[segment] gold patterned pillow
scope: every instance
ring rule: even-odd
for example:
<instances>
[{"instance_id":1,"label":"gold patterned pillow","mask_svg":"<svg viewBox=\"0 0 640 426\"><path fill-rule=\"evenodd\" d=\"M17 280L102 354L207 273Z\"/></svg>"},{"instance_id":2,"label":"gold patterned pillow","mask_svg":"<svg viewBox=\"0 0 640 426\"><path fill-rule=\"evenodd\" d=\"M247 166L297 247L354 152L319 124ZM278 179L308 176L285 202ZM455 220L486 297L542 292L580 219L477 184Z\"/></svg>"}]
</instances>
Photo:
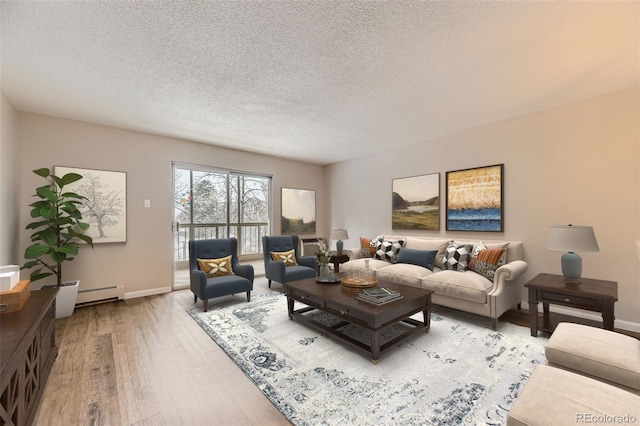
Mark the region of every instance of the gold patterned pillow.
<instances>
[{"instance_id":1,"label":"gold patterned pillow","mask_svg":"<svg viewBox=\"0 0 640 426\"><path fill-rule=\"evenodd\" d=\"M232 255L223 258L213 259L197 259L198 264L201 270L205 272L207 278L219 277L220 276L234 275L231 262L232 262Z\"/></svg>"},{"instance_id":2,"label":"gold patterned pillow","mask_svg":"<svg viewBox=\"0 0 640 426\"><path fill-rule=\"evenodd\" d=\"M293 266L297 265L295 254L295 249L284 252L270 252L271 256L274 261L283 261L285 264L285 266Z\"/></svg>"}]
</instances>

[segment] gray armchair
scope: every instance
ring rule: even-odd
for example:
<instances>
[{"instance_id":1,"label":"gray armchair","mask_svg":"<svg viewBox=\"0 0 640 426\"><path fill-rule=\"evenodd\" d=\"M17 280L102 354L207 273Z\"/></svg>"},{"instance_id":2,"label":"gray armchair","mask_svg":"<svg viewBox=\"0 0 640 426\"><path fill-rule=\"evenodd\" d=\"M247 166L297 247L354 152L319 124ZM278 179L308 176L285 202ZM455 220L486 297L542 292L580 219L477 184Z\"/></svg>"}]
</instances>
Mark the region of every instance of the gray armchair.
<instances>
[{"instance_id":1,"label":"gray armchair","mask_svg":"<svg viewBox=\"0 0 640 426\"><path fill-rule=\"evenodd\" d=\"M250 293L253 289L254 270L252 265L240 265L237 256L237 238L228 239L189 240L189 249L190 287L194 295L194 304L199 297L203 301L204 313L208 308L208 299L242 292L246 292L248 301L250 301ZM219 259L231 255L231 266L234 274L208 278L205 272L200 267L196 259Z\"/></svg>"},{"instance_id":2,"label":"gray armchair","mask_svg":"<svg viewBox=\"0 0 640 426\"><path fill-rule=\"evenodd\" d=\"M289 236L263 236L262 240L263 244L263 251L265 267L265 275L268 280L268 285L270 288L272 280L282 284L301 279L315 277L317 274L318 262L316 256L300 257L298 250L298 236L293 235ZM291 250L295 250L295 257L297 265L293 266L285 266L284 261L275 261L272 259L271 252L285 252Z\"/></svg>"}]
</instances>

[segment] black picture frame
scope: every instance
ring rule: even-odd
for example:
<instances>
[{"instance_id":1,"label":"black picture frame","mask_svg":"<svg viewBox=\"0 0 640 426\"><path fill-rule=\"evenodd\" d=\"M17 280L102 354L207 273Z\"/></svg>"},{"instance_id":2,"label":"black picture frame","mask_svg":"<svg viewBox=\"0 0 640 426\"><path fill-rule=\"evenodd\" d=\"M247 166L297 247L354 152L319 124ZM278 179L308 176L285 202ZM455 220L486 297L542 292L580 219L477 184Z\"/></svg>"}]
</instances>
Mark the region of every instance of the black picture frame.
<instances>
[{"instance_id":1,"label":"black picture frame","mask_svg":"<svg viewBox=\"0 0 640 426\"><path fill-rule=\"evenodd\" d=\"M487 232L504 232L504 164L494 165L446 172L446 231Z\"/></svg>"}]
</instances>

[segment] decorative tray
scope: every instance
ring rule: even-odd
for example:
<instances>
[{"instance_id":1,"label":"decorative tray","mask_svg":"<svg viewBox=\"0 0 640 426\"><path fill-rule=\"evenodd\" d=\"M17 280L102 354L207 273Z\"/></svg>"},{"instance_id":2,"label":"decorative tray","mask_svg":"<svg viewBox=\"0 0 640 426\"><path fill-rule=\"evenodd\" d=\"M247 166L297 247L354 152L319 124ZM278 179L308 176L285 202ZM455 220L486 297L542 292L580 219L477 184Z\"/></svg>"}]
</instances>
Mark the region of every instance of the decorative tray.
<instances>
[{"instance_id":1,"label":"decorative tray","mask_svg":"<svg viewBox=\"0 0 640 426\"><path fill-rule=\"evenodd\" d=\"M329 284L339 283L341 282L341 278L340 277L328 278L322 278L318 276L316 276L316 282L320 283Z\"/></svg>"},{"instance_id":2,"label":"decorative tray","mask_svg":"<svg viewBox=\"0 0 640 426\"><path fill-rule=\"evenodd\" d=\"M351 278L342 278L342 285L345 286L355 288L367 288L376 287L378 283L377 279L373 278L374 279Z\"/></svg>"}]
</instances>

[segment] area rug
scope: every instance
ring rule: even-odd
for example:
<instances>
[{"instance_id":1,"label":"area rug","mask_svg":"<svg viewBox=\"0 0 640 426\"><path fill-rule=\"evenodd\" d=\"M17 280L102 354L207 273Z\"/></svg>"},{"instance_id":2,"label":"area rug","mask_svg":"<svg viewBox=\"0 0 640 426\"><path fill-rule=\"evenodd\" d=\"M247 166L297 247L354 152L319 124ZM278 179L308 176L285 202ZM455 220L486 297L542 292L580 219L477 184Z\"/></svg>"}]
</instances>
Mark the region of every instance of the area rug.
<instances>
[{"instance_id":1,"label":"area rug","mask_svg":"<svg viewBox=\"0 0 640 426\"><path fill-rule=\"evenodd\" d=\"M254 295L250 303L233 300L215 305L206 313L199 307L187 311L203 329L294 425L340 425L347 424L370 425L505 425L508 411L526 380L536 365L545 362L544 352L545 338L531 338L529 328L501 322L496 332L489 328L489 319L434 306L430 332L417 335L383 353L378 364L373 364L366 352L355 349L310 327L288 319L286 298L280 292ZM368 339L366 332L355 326L348 326L346 332L358 339ZM314 310L315 319L328 324L336 321L335 317ZM405 326L396 326L387 328L381 340L389 340Z\"/></svg>"}]
</instances>

